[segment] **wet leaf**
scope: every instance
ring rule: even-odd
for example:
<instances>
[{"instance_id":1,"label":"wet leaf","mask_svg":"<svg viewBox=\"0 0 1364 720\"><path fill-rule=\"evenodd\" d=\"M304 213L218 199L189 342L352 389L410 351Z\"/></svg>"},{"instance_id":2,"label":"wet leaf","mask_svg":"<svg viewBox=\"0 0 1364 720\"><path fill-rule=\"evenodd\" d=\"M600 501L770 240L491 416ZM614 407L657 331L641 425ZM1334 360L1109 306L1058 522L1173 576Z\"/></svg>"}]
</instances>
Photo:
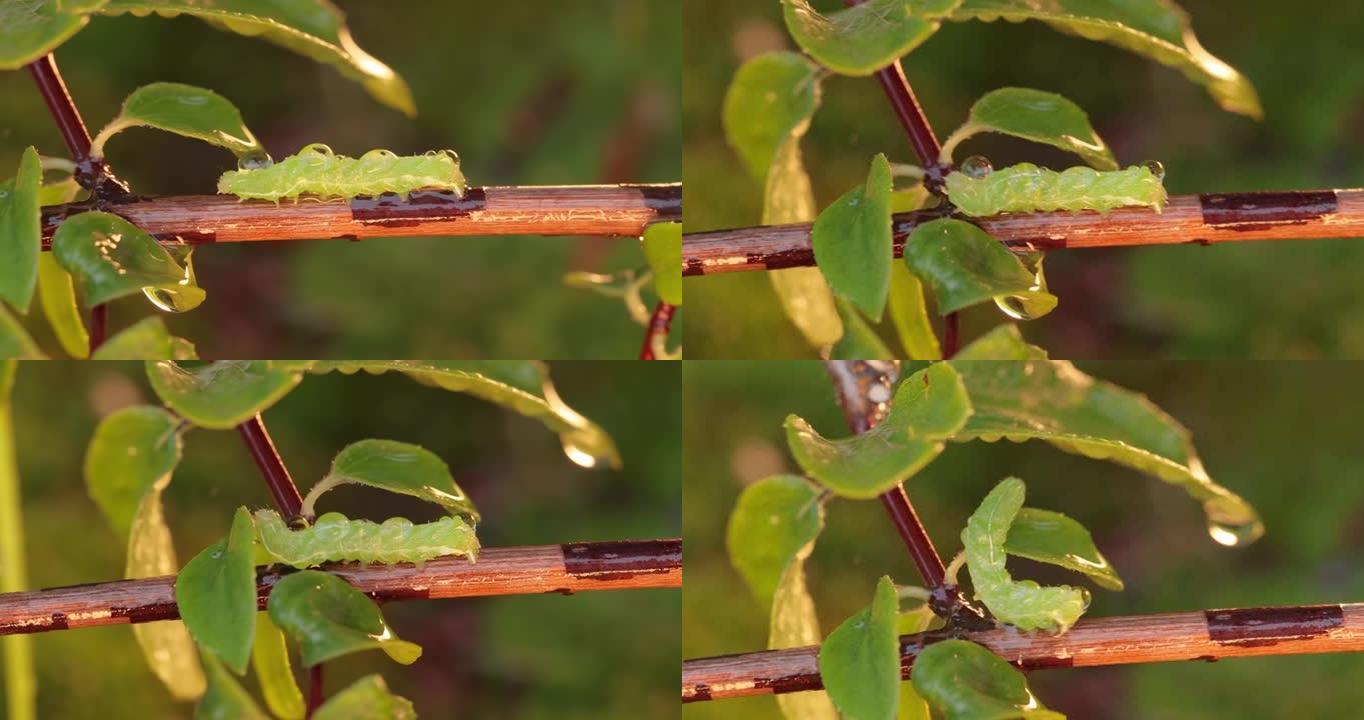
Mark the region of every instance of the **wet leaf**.
<instances>
[{"instance_id":1,"label":"wet leaf","mask_svg":"<svg viewBox=\"0 0 1364 720\"><path fill-rule=\"evenodd\" d=\"M22 153L16 176L11 180L0 184L0 298L25 315L28 311L37 282L38 258L41 252L41 236L39 200L42 172L38 155L34 147L28 147Z\"/></svg>"},{"instance_id":2,"label":"wet leaf","mask_svg":"<svg viewBox=\"0 0 1364 720\"><path fill-rule=\"evenodd\" d=\"M363 677L329 699L313 714L313 720L414 720L417 716L411 702L399 696L392 694L381 676L376 674Z\"/></svg>"},{"instance_id":3,"label":"wet leaf","mask_svg":"<svg viewBox=\"0 0 1364 720\"><path fill-rule=\"evenodd\" d=\"M1102 170L1117 170L1119 166L1111 150L1093 129L1086 114L1079 106L1058 94L1027 88L1010 87L991 91L982 97L972 106L968 121L942 144L942 158L950 160L956 144L980 132L995 132L1050 145L1077 154L1093 167Z\"/></svg>"},{"instance_id":4,"label":"wet leaf","mask_svg":"<svg viewBox=\"0 0 1364 720\"><path fill-rule=\"evenodd\" d=\"M870 0L855 6L834 11L826 15L820 13L806 0L782 0L786 27L800 47L822 65L840 74L858 76L868 75L907 54L933 34L940 25L936 20L952 10L961 0Z\"/></svg>"},{"instance_id":5,"label":"wet leaf","mask_svg":"<svg viewBox=\"0 0 1364 720\"><path fill-rule=\"evenodd\" d=\"M865 184L849 191L820 213L811 230L811 242L818 267L833 290L847 299L875 322L879 322L885 307L890 281L890 267L893 261L891 237L890 196L892 185L889 163L883 153L873 157Z\"/></svg>"},{"instance_id":6,"label":"wet leaf","mask_svg":"<svg viewBox=\"0 0 1364 720\"><path fill-rule=\"evenodd\" d=\"M207 21L213 26L247 36L258 37L334 67L349 79L359 82L377 100L410 116L415 116L416 112L409 86L392 69L360 48L352 38L341 12L327 0L301 0L285 3L268 0L111 0L99 11L106 14L145 14L153 12L170 17L183 13Z\"/></svg>"},{"instance_id":7,"label":"wet leaf","mask_svg":"<svg viewBox=\"0 0 1364 720\"><path fill-rule=\"evenodd\" d=\"M262 711L252 697L215 657L208 653L204 653L203 658L208 680L207 691L197 705L193 716L194 720L269 720L269 716Z\"/></svg>"},{"instance_id":8,"label":"wet leaf","mask_svg":"<svg viewBox=\"0 0 1364 720\"><path fill-rule=\"evenodd\" d=\"M1047 359L1047 353L1039 347L1027 344L1023 339L1017 325L1013 324L1002 324L992 329L969 344L954 356L953 360L1016 360Z\"/></svg>"},{"instance_id":9,"label":"wet leaf","mask_svg":"<svg viewBox=\"0 0 1364 720\"><path fill-rule=\"evenodd\" d=\"M338 577L321 571L303 570L285 577L274 586L269 597L268 610L272 620L299 644L304 665L309 667L351 653L379 648L400 664L410 664L420 657L422 651L419 645L398 639L385 622L377 605L362 593Z\"/></svg>"},{"instance_id":10,"label":"wet leaf","mask_svg":"<svg viewBox=\"0 0 1364 720\"><path fill-rule=\"evenodd\" d=\"M941 358L941 351L935 331L929 318L923 287L917 276L910 271L905 263L892 262L888 302L891 318L908 359L915 360L935 360Z\"/></svg>"},{"instance_id":11,"label":"wet leaf","mask_svg":"<svg viewBox=\"0 0 1364 720\"><path fill-rule=\"evenodd\" d=\"M317 362L310 370L315 373L336 371L351 374L361 371L376 374L392 371L401 372L423 383L456 392L464 392L538 420L558 434L567 457L580 466L590 468L603 466L620 467L620 457L612 439L606 432L563 402L551 382L545 364L535 361L435 361L391 360L387 361L355 361Z\"/></svg>"},{"instance_id":12,"label":"wet leaf","mask_svg":"<svg viewBox=\"0 0 1364 720\"><path fill-rule=\"evenodd\" d=\"M189 341L170 335L163 320L158 316L149 316L120 331L99 347L91 358L97 360L140 360L155 359L176 360L195 359L195 348Z\"/></svg>"},{"instance_id":13,"label":"wet leaf","mask_svg":"<svg viewBox=\"0 0 1364 720\"><path fill-rule=\"evenodd\" d=\"M72 277L57 262L51 252L40 254L38 261L38 291L40 303L49 324L65 352L75 358L84 359L89 355L89 338L77 300Z\"/></svg>"},{"instance_id":14,"label":"wet leaf","mask_svg":"<svg viewBox=\"0 0 1364 720\"><path fill-rule=\"evenodd\" d=\"M773 595L784 571L801 550L812 544L822 529L824 516L822 503L818 501L819 489L803 477L792 475L774 475L749 485L740 496L729 517L726 535L726 545L731 563L743 578L761 607L768 608L772 606Z\"/></svg>"},{"instance_id":15,"label":"wet leaf","mask_svg":"<svg viewBox=\"0 0 1364 720\"><path fill-rule=\"evenodd\" d=\"M45 356L25 329L6 307L0 306L0 359L44 359Z\"/></svg>"},{"instance_id":16,"label":"wet leaf","mask_svg":"<svg viewBox=\"0 0 1364 720\"><path fill-rule=\"evenodd\" d=\"M258 613L255 622L255 635L252 647L252 663L257 681L270 712L282 720L302 720L306 712L305 702L292 670L285 638L282 632L270 618L268 613Z\"/></svg>"},{"instance_id":17,"label":"wet leaf","mask_svg":"<svg viewBox=\"0 0 1364 720\"><path fill-rule=\"evenodd\" d=\"M801 135L819 104L821 91L817 66L797 52L775 52L761 55L746 62L736 73L726 93L723 110L723 124L728 143L738 152L752 176L761 183L765 181L781 146L793 135Z\"/></svg>"},{"instance_id":18,"label":"wet leaf","mask_svg":"<svg viewBox=\"0 0 1364 720\"><path fill-rule=\"evenodd\" d=\"M1002 311L1017 319L1033 319L1049 313L1057 305L1057 298L1045 290L1043 275L1029 271L1014 253L975 225L957 219L939 219L917 226L906 242L904 258L909 268L933 289L940 314L944 315L984 302L995 301Z\"/></svg>"},{"instance_id":19,"label":"wet leaf","mask_svg":"<svg viewBox=\"0 0 1364 720\"><path fill-rule=\"evenodd\" d=\"M452 514L477 522L479 515L468 495L457 485L446 463L433 453L417 445L390 440L366 439L347 446L335 456L329 473L310 490L303 503L303 514L312 515L317 498L334 487L344 484L358 484L407 495L440 505Z\"/></svg>"},{"instance_id":20,"label":"wet leaf","mask_svg":"<svg viewBox=\"0 0 1364 720\"><path fill-rule=\"evenodd\" d=\"M1083 589L1065 585L1044 587L1031 580L1015 581L1006 568L1006 540L1013 522L1023 503L1025 492L1024 483L1017 478L1007 478L993 489L969 518L961 537L975 595L997 619L1025 631L1039 630L1051 634L1065 633L1085 611L1089 603L1089 593Z\"/></svg>"},{"instance_id":21,"label":"wet leaf","mask_svg":"<svg viewBox=\"0 0 1364 720\"><path fill-rule=\"evenodd\" d=\"M783 572L773 595L769 627L769 649L811 646L819 644L822 638L813 600L808 590L803 569L805 560L813 549L813 542L799 551ZM786 720L838 720L838 713L826 692L819 691L775 695L776 700Z\"/></svg>"},{"instance_id":22,"label":"wet leaf","mask_svg":"<svg viewBox=\"0 0 1364 720\"><path fill-rule=\"evenodd\" d=\"M237 108L225 98L209 90L179 83L159 82L140 87L125 99L120 114L104 127L92 141L91 155L102 158L105 143L115 134L131 127L150 127L192 138L227 149L239 158L257 157L264 153L260 144L246 126Z\"/></svg>"},{"instance_id":23,"label":"wet leaf","mask_svg":"<svg viewBox=\"0 0 1364 720\"><path fill-rule=\"evenodd\" d=\"M896 720L931 720L931 713L928 703L915 688L912 682L904 681L899 683L899 705ZM897 631L901 636L921 633L942 626L941 619L925 604L915 609L899 613L897 620Z\"/></svg>"},{"instance_id":24,"label":"wet leaf","mask_svg":"<svg viewBox=\"0 0 1364 720\"><path fill-rule=\"evenodd\" d=\"M116 534L121 538L127 537L138 507L159 483L166 482L180 461L182 444L177 430L179 420L163 408L151 406L135 406L120 410L105 417L98 425L88 446L84 460L84 473L88 493L99 507Z\"/></svg>"},{"instance_id":25,"label":"wet leaf","mask_svg":"<svg viewBox=\"0 0 1364 720\"><path fill-rule=\"evenodd\" d=\"M913 665L912 680L914 686L946 720L1007 720L1014 719L1037 720L1064 720L1064 715L1046 709L1031 693L1021 672L982 646L965 640L945 640L928 645L918 654Z\"/></svg>"},{"instance_id":26,"label":"wet leaf","mask_svg":"<svg viewBox=\"0 0 1364 720\"><path fill-rule=\"evenodd\" d=\"M214 655L239 675L245 673L255 635L257 600L255 573L255 527L250 512L244 507L239 507L234 516L229 536L206 548L188 562L180 572L175 583L175 596L181 617L191 636L201 649Z\"/></svg>"},{"instance_id":27,"label":"wet leaf","mask_svg":"<svg viewBox=\"0 0 1364 720\"><path fill-rule=\"evenodd\" d=\"M1202 502L1212 537L1226 546L1251 543L1264 532L1254 507L1210 478L1195 450L1188 430L1144 396L1088 376L1068 362L1037 359L1007 363L955 359L949 362L958 369L975 411L953 439L997 441L1003 437L1016 442L1040 438L1062 450L1127 466L1183 488L1190 496ZM1036 353L1015 336L999 335L994 340L996 355ZM1011 352L1002 347L1011 342L1016 346Z\"/></svg>"},{"instance_id":28,"label":"wet leaf","mask_svg":"<svg viewBox=\"0 0 1364 720\"><path fill-rule=\"evenodd\" d=\"M945 440L959 435L972 412L971 402L961 379L950 365L938 363L916 373L900 384L885 418L868 432L836 440L828 440L821 436L802 418L790 414L785 422L788 444L795 459L806 473L837 494L853 498L872 498L906 480L931 461L943 450Z\"/></svg>"},{"instance_id":29,"label":"wet leaf","mask_svg":"<svg viewBox=\"0 0 1364 720\"><path fill-rule=\"evenodd\" d=\"M1024 507L1018 513L1010 527L1004 549L1009 554L1063 567L1086 575L1097 584L1109 590L1120 591L1125 587L1120 577L1096 547L1088 530L1077 521L1061 513L1040 509Z\"/></svg>"},{"instance_id":30,"label":"wet leaf","mask_svg":"<svg viewBox=\"0 0 1364 720\"><path fill-rule=\"evenodd\" d=\"M269 361L220 361L189 367L182 366L172 361L147 362L146 369L151 386L162 401L190 422L203 427L217 429L230 429L262 412L289 393L302 379L301 372L277 367Z\"/></svg>"},{"instance_id":31,"label":"wet leaf","mask_svg":"<svg viewBox=\"0 0 1364 720\"><path fill-rule=\"evenodd\" d=\"M1257 118L1262 116L1261 106L1253 86L1239 72L1203 49L1193 32L1188 14L1172 2L1161 0L1130 0L1123 2L1103 0L964 0L947 18L955 21L974 20L993 21L1002 17L1008 21L1040 20L1060 31L1111 44L1147 57L1179 70L1192 80L1204 86L1223 109Z\"/></svg>"},{"instance_id":32,"label":"wet leaf","mask_svg":"<svg viewBox=\"0 0 1364 720\"><path fill-rule=\"evenodd\" d=\"M871 605L852 615L829 634L820 648L818 662L821 677L827 693L843 717L849 720L890 720L895 717L899 698L900 669L897 624L898 599L895 587L888 576L882 576L878 582Z\"/></svg>"},{"instance_id":33,"label":"wet leaf","mask_svg":"<svg viewBox=\"0 0 1364 720\"><path fill-rule=\"evenodd\" d=\"M88 21L84 14L65 7L59 0L32 0L28 2L11 1L0 3L0 70L18 70L38 59L55 49L85 26Z\"/></svg>"},{"instance_id":34,"label":"wet leaf","mask_svg":"<svg viewBox=\"0 0 1364 720\"><path fill-rule=\"evenodd\" d=\"M675 306L682 306L682 224L676 222L651 224L645 231L642 240L646 256L653 275L654 288L662 301Z\"/></svg>"},{"instance_id":35,"label":"wet leaf","mask_svg":"<svg viewBox=\"0 0 1364 720\"><path fill-rule=\"evenodd\" d=\"M844 328L831 291L819 267L798 267L776 270L767 273L786 314L812 347L820 349L833 345L843 336ZM815 218L815 202L809 178L803 166L798 140L804 131L804 125L779 147L766 182L762 223L766 225L807 222Z\"/></svg>"},{"instance_id":36,"label":"wet leaf","mask_svg":"<svg viewBox=\"0 0 1364 720\"><path fill-rule=\"evenodd\" d=\"M839 297L834 300L844 327L843 335L827 354L830 359L892 359L894 355L881 338L862 316L858 310L846 299Z\"/></svg>"},{"instance_id":37,"label":"wet leaf","mask_svg":"<svg viewBox=\"0 0 1364 720\"><path fill-rule=\"evenodd\" d=\"M193 283L192 274L147 233L118 216L102 212L86 212L68 218L59 225L53 237L52 252L60 266L71 274L86 304L91 306L140 292L147 288L167 290L181 295L178 310L189 310L203 302L205 293Z\"/></svg>"}]
</instances>

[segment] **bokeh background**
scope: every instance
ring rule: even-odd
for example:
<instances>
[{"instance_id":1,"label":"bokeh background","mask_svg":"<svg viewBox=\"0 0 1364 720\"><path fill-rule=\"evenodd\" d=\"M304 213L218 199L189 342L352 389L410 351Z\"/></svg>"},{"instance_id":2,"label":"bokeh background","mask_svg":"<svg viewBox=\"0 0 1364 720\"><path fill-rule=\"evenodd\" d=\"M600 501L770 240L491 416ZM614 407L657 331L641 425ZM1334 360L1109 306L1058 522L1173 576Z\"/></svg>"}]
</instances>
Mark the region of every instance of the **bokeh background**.
<instances>
[{"instance_id":1,"label":"bokeh background","mask_svg":"<svg viewBox=\"0 0 1364 720\"><path fill-rule=\"evenodd\" d=\"M1252 502L1261 513L1268 531L1260 541L1244 549L1226 550L1208 538L1200 507L1177 488L1115 465L1064 453L1044 443L949 443L945 452L906 485L941 554L956 554L965 519L991 487L1010 474L1028 482L1028 505L1061 511L1084 523L1127 584L1123 593L1094 588L1090 616L1187 611L1220 607L1347 602L1364 599L1364 569L1358 561L1364 537L1364 487L1358 470L1364 455L1357 432L1364 419L1364 387L1358 362L1189 361L1176 363L1088 362L1079 366L1088 373L1144 393L1186 425L1211 476ZM684 524L686 579L683 612L683 657L691 658L765 649L768 621L724 553L727 516L744 485L773 473L798 470L787 451L781 423L788 412L805 417L823 434L840 438L848 433L827 377L818 362L755 362L687 362L684 371ZM1354 716L1364 699L1364 655L1339 654L1046 671L1031 674L1030 684L1043 702L1075 719L1262 719ZM867 604L877 577L887 573L903 585L921 581L879 503L837 500L827 506L827 524L806 567L824 633ZM684 705L684 720L711 718L780 719L770 696ZM1014 574L1048 583L1087 583L1071 573L1013 557L1009 565Z\"/></svg>"},{"instance_id":2,"label":"bokeh background","mask_svg":"<svg viewBox=\"0 0 1364 720\"><path fill-rule=\"evenodd\" d=\"M125 96L144 83L173 80L213 89L234 102L265 147L278 159L316 141L353 157L375 147L406 154L447 147L459 151L465 173L473 184L575 184L678 181L680 174L681 3L676 0L593 0L487 3L470 0L406 0L400 4L340 0L358 44L402 74L412 88L419 114L414 120L379 104L333 69L265 42L217 30L193 18L98 17L55 53L63 75L92 133L113 117ZM636 356L643 333L617 300L561 286L566 270L608 271L645 265L638 243L630 238L470 237L274 243L202 248L195 256L198 279L210 295L204 306L187 315L167 318L173 333L195 340L203 357L339 357L623 358ZM220 172L235 167L230 153L158 131L135 129L110 142L108 157L116 172L141 194L212 194ZM35 145L43 155L67 156L63 144L27 71L0 73L0 177L11 176L24 146ZM110 328L118 328L152 310L139 297L115 304ZM41 343L57 351L46 332L37 332Z\"/></svg>"},{"instance_id":3,"label":"bokeh background","mask_svg":"<svg viewBox=\"0 0 1364 720\"><path fill-rule=\"evenodd\" d=\"M904 69L940 139L961 123L975 99L992 89L1013 85L1058 92L1081 105L1124 165L1159 159L1167 169L1165 184L1171 193L1357 187L1364 183L1364 57L1357 49L1364 22L1355 2L1324 0L1304 7L1270 0L1183 0L1204 47L1244 73L1258 89L1266 112L1261 123L1224 112L1180 73L1117 48L1054 32L1041 23L948 23L904 60ZM1364 307L1364 241L1345 239L1053 252L1047 261L1049 285L1062 300L1057 311L1025 327L1026 336L1062 357L1095 359L1141 357L1364 357L1364 327L1356 321ZM724 89L743 60L768 51L795 47L786 32L777 0L686 0L683 109L688 232L752 225L760 220L760 189L725 142L720 119ZM869 157L885 151L893 162L917 162L875 79L831 77L824 84L823 102L802 145L821 207L864 179ZM694 358L814 357L782 314L762 272L688 279L687 353ZM1021 140L984 136L963 144L956 159L983 153L999 167L1026 160L1060 168L1079 163L1072 156ZM969 339L1003 319L991 306L965 312L962 333ZM819 8L842 7L838 0L827 0Z\"/></svg>"},{"instance_id":4,"label":"bokeh background","mask_svg":"<svg viewBox=\"0 0 1364 720\"><path fill-rule=\"evenodd\" d=\"M334 454L350 442L373 436L417 443L440 455L481 510L480 538L486 546L546 544L570 541L676 537L680 529L680 369L677 363L564 363L551 366L563 400L613 434L623 456L623 470L581 470L564 457L556 436L532 420L468 396L423 386L401 375L311 376L264 415L274 440L302 490L324 475ZM395 692L411 699L423 718L660 718L676 712L681 590L650 590L389 603L383 611L399 636L422 644L426 652L415 665L400 666L378 653L355 654L327 664L326 687L332 693L365 673L381 672ZM25 362L18 370L14 409L31 585L45 587L118 579L124 567L123 549L85 491L81 467L84 449L100 417L130 403L155 402L139 363ZM40 718L189 718L193 707L175 702L148 670L128 626L112 626L33 635L39 675ZM226 532L236 506L269 507L271 500L236 432L196 429L185 437L185 457L165 495L166 513L182 563ZM440 510L407 498L356 487L328 493L333 510L377 520L399 514L421 520L436 519Z\"/></svg>"}]
</instances>

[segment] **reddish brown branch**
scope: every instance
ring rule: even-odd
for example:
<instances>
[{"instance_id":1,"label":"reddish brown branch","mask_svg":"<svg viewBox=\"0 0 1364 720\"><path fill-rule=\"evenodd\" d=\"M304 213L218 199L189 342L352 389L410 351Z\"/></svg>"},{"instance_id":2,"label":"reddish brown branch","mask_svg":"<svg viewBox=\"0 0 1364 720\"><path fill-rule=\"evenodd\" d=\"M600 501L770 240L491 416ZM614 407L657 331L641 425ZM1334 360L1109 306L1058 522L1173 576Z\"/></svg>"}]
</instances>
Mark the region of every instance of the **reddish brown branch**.
<instances>
[{"instance_id":1,"label":"reddish brown branch","mask_svg":"<svg viewBox=\"0 0 1364 720\"><path fill-rule=\"evenodd\" d=\"M324 567L380 602L521 594L571 593L598 590L673 588L682 586L681 539L594 542L484 549L475 562L455 557L437 558L419 567L409 564L363 567L357 564L338 564ZM0 635L43 632L62 629L174 619L178 617L173 588L175 576L118 581L0 595ZM258 571L258 593L262 610L272 587L285 573L263 568Z\"/></svg>"},{"instance_id":2,"label":"reddish brown branch","mask_svg":"<svg viewBox=\"0 0 1364 720\"><path fill-rule=\"evenodd\" d=\"M639 358L641 360L656 360L655 345L661 347L665 344L670 332L672 321L676 307L668 303L659 301L652 314L647 327Z\"/></svg>"},{"instance_id":3,"label":"reddish brown branch","mask_svg":"<svg viewBox=\"0 0 1364 720\"><path fill-rule=\"evenodd\" d=\"M652 222L681 219L681 184L659 185L546 186L470 188L461 199L448 192L416 191L405 201L393 195L326 200L303 199L298 202L241 201L231 196L189 196L146 199L106 207L170 245L179 242L195 244L276 240L345 239L404 236L517 235L521 234L638 236ZM81 203L43 208L44 248L49 246L52 233L66 216L91 209Z\"/></svg>"},{"instance_id":4,"label":"reddish brown branch","mask_svg":"<svg viewBox=\"0 0 1364 720\"><path fill-rule=\"evenodd\" d=\"M996 654L1027 670L1195 660L1208 661L1239 657L1364 651L1364 604L1353 604L1234 609L1089 619L1082 619L1064 635L1024 634L1011 627L964 633L959 636L986 646ZM818 689L822 687L817 665L818 647L807 647L691 660L683 663L682 698L685 702ZM922 646L948 637L941 631L901 637L902 676L907 678L914 659Z\"/></svg>"},{"instance_id":5,"label":"reddish brown branch","mask_svg":"<svg viewBox=\"0 0 1364 720\"><path fill-rule=\"evenodd\" d=\"M282 517L289 521L299 516L301 512L302 498L271 438L261 416L259 414L236 427L241 436L271 494L273 500Z\"/></svg>"},{"instance_id":6,"label":"reddish brown branch","mask_svg":"<svg viewBox=\"0 0 1364 720\"><path fill-rule=\"evenodd\" d=\"M1125 208L1106 212L1046 212L1010 214L970 219L991 235L1011 245L1046 250L1081 248L1294 239L1310 239L1364 236L1364 189L1338 189L1173 196L1161 213L1145 208ZM685 234L683 241L684 276L815 265L806 223ZM939 211L925 210L893 215L894 254L901 257L905 240L917 225L942 217Z\"/></svg>"}]
</instances>

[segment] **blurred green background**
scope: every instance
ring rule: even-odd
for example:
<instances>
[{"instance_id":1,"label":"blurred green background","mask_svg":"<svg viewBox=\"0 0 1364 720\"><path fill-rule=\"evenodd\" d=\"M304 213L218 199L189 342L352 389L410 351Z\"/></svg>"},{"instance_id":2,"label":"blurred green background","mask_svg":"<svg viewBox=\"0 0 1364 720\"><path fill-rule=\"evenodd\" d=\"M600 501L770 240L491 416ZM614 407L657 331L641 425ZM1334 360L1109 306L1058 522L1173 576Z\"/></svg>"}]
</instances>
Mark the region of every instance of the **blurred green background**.
<instances>
[{"instance_id":1,"label":"blurred green background","mask_svg":"<svg viewBox=\"0 0 1364 720\"><path fill-rule=\"evenodd\" d=\"M98 17L55 53L64 77L92 133L115 115L126 94L153 81L183 82L215 90L239 106L247 123L275 158L315 141L354 157L374 147L407 154L445 147L459 151L467 177L476 185L676 182L680 175L681 12L678 0L595 0L482 3L465 0L407 0L401 3L341 1L357 43L400 73L412 87L419 114L414 121L380 104L333 69L259 40L221 32L193 18ZM386 357L596 358L635 357L643 334L618 301L561 286L566 270L608 271L645 265L638 243L630 238L464 237L252 244L203 248L195 254L199 281L209 292L208 303L188 315L168 318L173 333L193 339L204 357ZM236 165L228 152L176 136L138 128L109 143L109 162L135 191L149 195L214 193L218 174ZM27 72L0 73L0 177L11 176L24 146L35 145L42 154L66 157L65 148ZM152 310L140 297L115 304L111 328L118 328ZM39 342L56 351L40 321Z\"/></svg>"},{"instance_id":2,"label":"blurred green background","mask_svg":"<svg viewBox=\"0 0 1364 720\"><path fill-rule=\"evenodd\" d=\"M677 363L568 363L551 367L563 400L613 434L623 456L624 470L583 471L564 457L556 437L537 422L468 396L429 388L400 375L308 376L298 388L265 413L268 426L297 483L305 490L325 473L333 455L348 443L373 436L418 443L442 457L483 514L479 535L485 546L549 544L569 541L675 537L679 534L680 370ZM426 653L414 666L399 666L378 653L357 654L327 664L326 686L332 693L365 673L381 672L396 692L413 700L422 718L639 718L677 713L679 589L389 603L383 610L399 636L422 644ZM140 363L26 362L19 367L14 408L31 585L45 587L118 579L124 567L123 549L85 492L81 468L85 445L100 417L129 403L154 402ZM128 626L112 626L33 635L39 673L39 718L189 718L193 707L175 703L147 668ZM185 436L185 456L166 494L166 513L182 563L226 533L236 506L267 507L271 502L237 433L197 429ZM331 509L376 520L400 514L424 521L440 516L438 509L398 496L357 488L336 490Z\"/></svg>"},{"instance_id":3,"label":"blurred green background","mask_svg":"<svg viewBox=\"0 0 1364 720\"><path fill-rule=\"evenodd\" d=\"M1079 104L1125 165L1156 158L1165 164L1170 193L1357 187L1364 183L1364 57L1358 46L1364 24L1357 2L1327 0L1303 6L1271 0L1186 0L1198 36L1209 51L1245 73L1259 91L1266 113L1261 123L1221 111L1203 91L1177 72L1116 48L1055 32L1041 23L947 23L904 61L904 69L940 139L961 123L973 101L991 89L1013 85L1058 92ZM1161 356L1198 357L1364 357L1363 241L1348 239L1056 252L1047 261L1049 284L1062 301L1055 312L1023 329L1028 338L1051 349L1054 356L1096 359ZM688 232L752 225L760 221L761 192L724 140L720 119L724 89L743 60L767 51L791 48L777 0L685 0L683 109ZM833 77L825 81L823 102L804 141L805 160L821 207L864 179L870 156L885 151L893 162L918 162L874 79ZM688 279L687 353L692 358L814 357L784 317L762 272ZM956 159L983 153L999 167L1027 160L1059 168L1079 163L1072 156L1019 140L987 136L967 141ZM963 333L967 340L1003 319L991 306L964 313ZM815 2L822 10L842 6L841 1Z\"/></svg>"},{"instance_id":4,"label":"blurred green background","mask_svg":"<svg viewBox=\"0 0 1364 720\"><path fill-rule=\"evenodd\" d=\"M1200 507L1179 489L1115 465L1064 453L1044 443L950 443L943 454L906 486L940 552L949 557L960 549L959 535L967 516L995 483L1012 474L1028 482L1028 505L1064 512L1084 524L1127 583L1123 593L1094 588L1090 617L1265 605L1346 602L1364 600L1364 570L1358 559L1364 537L1364 488L1359 469L1364 453L1357 436L1364 419L1364 374L1356 362L1189 361L1177 363L1088 362L1080 369L1145 394L1188 426L1209 474L1257 506L1268 529L1261 541L1241 550L1226 550L1208 538ZM775 472L794 471L781 428L787 412L805 417L823 434L840 438L848 433L829 381L818 362L685 363L683 520L687 579L683 606L683 657L691 658L765 649L768 621L725 556L724 533L729 512L743 486ZM1364 699L1364 655L1339 654L1033 672L1029 680L1042 702L1075 718L1242 719L1354 717ZM824 633L867 604L878 576L888 573L902 585L921 581L879 503L839 500L827 506L827 524L806 567ZM762 697L684 705L683 718L779 718L772 698ZM1050 583L1087 584L1071 573L1015 558L1009 564L1015 575Z\"/></svg>"}]
</instances>

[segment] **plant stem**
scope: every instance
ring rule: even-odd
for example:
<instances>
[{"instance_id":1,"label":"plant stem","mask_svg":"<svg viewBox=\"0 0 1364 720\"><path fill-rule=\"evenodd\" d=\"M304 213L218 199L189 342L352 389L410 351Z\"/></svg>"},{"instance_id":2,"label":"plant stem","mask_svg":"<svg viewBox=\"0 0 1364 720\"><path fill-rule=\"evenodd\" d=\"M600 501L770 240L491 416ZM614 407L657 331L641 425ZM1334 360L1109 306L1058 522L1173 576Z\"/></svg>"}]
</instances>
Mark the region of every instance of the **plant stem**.
<instances>
[{"instance_id":1,"label":"plant stem","mask_svg":"<svg viewBox=\"0 0 1364 720\"><path fill-rule=\"evenodd\" d=\"M651 185L531 186L470 188L462 198L440 191L415 191L405 200L392 195L325 200L305 199L298 202L240 201L232 196L188 196L140 199L114 206L113 211L168 245L328 239L358 240L381 237L533 235L613 236L638 237L650 223L681 219L681 184ZM43 208L42 222L45 250L53 233L66 216L88 210L88 205L77 203Z\"/></svg>"},{"instance_id":2,"label":"plant stem","mask_svg":"<svg viewBox=\"0 0 1364 720\"><path fill-rule=\"evenodd\" d=\"M324 703L324 671L322 662L309 667L309 695L305 718L311 718L316 710Z\"/></svg>"},{"instance_id":3,"label":"plant stem","mask_svg":"<svg viewBox=\"0 0 1364 720\"><path fill-rule=\"evenodd\" d=\"M260 414L236 427L252 456L282 517L288 522L299 517L302 505L302 499L270 436Z\"/></svg>"},{"instance_id":4,"label":"plant stem","mask_svg":"<svg viewBox=\"0 0 1364 720\"><path fill-rule=\"evenodd\" d=\"M944 318L944 327L945 329L942 350L943 359L951 359L959 351L959 313L948 313Z\"/></svg>"},{"instance_id":5,"label":"plant stem","mask_svg":"<svg viewBox=\"0 0 1364 720\"><path fill-rule=\"evenodd\" d=\"M1223 658L1364 651L1364 603L1325 605L1235 609L1087 619L1082 619L1062 636L1018 632L1013 628L951 633L940 631L900 637L902 676L907 677L915 657L925 645L953 636L979 643L1025 670L1198 660L1215 661ZM818 689L822 687L817 664L817 646L684 661L681 699L685 702Z\"/></svg>"},{"instance_id":6,"label":"plant stem","mask_svg":"<svg viewBox=\"0 0 1364 720\"><path fill-rule=\"evenodd\" d=\"M682 544L679 538L647 540L590 542L483 549L475 562L455 556L432 559L419 568L411 564L383 565L334 564L323 567L379 602L528 594L562 593L653 588L677 588L682 586ZM0 595L0 635L32 633L93 626L148 622L178 618L173 575L154 578L117 581ZM263 610L272 586L289 571L276 572L261 568L257 572L257 593Z\"/></svg>"},{"instance_id":7,"label":"plant stem","mask_svg":"<svg viewBox=\"0 0 1364 720\"><path fill-rule=\"evenodd\" d=\"M660 351L666 351L666 341L670 332L671 324L676 307L660 300L657 304L648 324L639 358L641 360L655 360L659 358Z\"/></svg>"},{"instance_id":8,"label":"plant stem","mask_svg":"<svg viewBox=\"0 0 1364 720\"><path fill-rule=\"evenodd\" d=\"M1172 196L1161 213L1148 208L1120 208L1106 212L1045 212L1008 214L970 219L992 236L1014 247L1046 251L1062 249L1232 242L1255 240L1313 239L1364 236L1364 189L1328 189ZM788 225L764 226L683 234L683 276L814 266L809 223ZM943 217L940 210L929 209L893 215L893 254L901 257L906 237L920 224Z\"/></svg>"}]
</instances>

